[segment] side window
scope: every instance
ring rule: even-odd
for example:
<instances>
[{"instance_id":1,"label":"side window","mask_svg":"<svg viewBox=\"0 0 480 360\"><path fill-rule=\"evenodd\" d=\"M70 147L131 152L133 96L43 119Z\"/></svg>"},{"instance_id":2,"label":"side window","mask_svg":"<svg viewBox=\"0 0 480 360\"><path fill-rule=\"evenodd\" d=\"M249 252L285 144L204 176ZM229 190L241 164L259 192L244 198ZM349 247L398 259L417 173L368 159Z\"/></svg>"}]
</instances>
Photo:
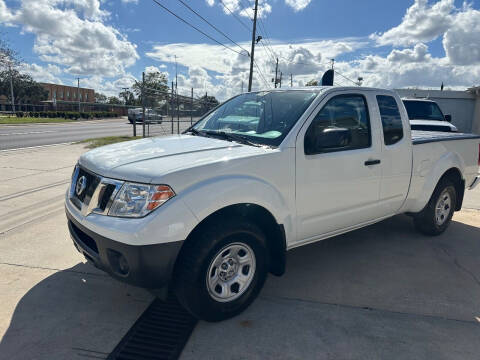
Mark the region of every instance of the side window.
<instances>
[{"instance_id":1,"label":"side window","mask_svg":"<svg viewBox=\"0 0 480 360\"><path fill-rule=\"evenodd\" d=\"M403 138L403 126L401 116L398 107L397 103L394 97L390 96L379 95L376 97L378 103L383 127L384 141L385 145L391 145L396 143Z\"/></svg>"},{"instance_id":2,"label":"side window","mask_svg":"<svg viewBox=\"0 0 480 360\"><path fill-rule=\"evenodd\" d=\"M305 154L313 154L367 148L371 146L371 136L369 115L366 100L362 95L353 94L351 95L341 95L334 97L328 101L316 116L310 125L305 136L304 146Z\"/></svg>"}]
</instances>

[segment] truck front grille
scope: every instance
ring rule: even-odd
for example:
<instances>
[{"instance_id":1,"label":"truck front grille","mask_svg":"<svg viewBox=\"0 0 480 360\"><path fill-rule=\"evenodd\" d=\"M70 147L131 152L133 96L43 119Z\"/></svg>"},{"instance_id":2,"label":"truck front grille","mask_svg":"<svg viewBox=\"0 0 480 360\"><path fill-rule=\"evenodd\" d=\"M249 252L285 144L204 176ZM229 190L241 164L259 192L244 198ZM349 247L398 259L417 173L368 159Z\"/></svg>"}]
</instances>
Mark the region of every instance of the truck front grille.
<instances>
[{"instance_id":1,"label":"truck front grille","mask_svg":"<svg viewBox=\"0 0 480 360\"><path fill-rule=\"evenodd\" d=\"M81 211L85 216L91 213L107 214L110 206L116 194L123 184L123 181L120 181L103 177L93 173L79 166L77 166L74 172L70 189L70 196L69 196L71 203ZM83 190L81 184L83 181L86 185Z\"/></svg>"}]
</instances>

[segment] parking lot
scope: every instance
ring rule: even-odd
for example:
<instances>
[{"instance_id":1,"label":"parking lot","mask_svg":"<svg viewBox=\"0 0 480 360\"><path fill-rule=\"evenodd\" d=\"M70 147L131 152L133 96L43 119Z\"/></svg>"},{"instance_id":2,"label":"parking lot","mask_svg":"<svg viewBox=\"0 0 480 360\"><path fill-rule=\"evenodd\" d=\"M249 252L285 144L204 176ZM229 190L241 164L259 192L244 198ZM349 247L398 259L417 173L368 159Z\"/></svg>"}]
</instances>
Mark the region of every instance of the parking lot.
<instances>
[{"instance_id":1,"label":"parking lot","mask_svg":"<svg viewBox=\"0 0 480 360\"><path fill-rule=\"evenodd\" d=\"M480 188L472 192L467 192L463 210L456 214L450 228L440 237L426 237L416 233L409 217L401 215L371 226L321 242L289 251L286 274L279 278L270 276L260 296L248 310L236 318L220 323L198 323L183 352L181 359L479 359L480 349ZM117 282L86 263L74 248L68 234L63 207L63 198L73 166L85 147L79 144L0 152L0 327L0 359L63 359L106 358L154 298L146 291Z\"/></svg>"}]
</instances>

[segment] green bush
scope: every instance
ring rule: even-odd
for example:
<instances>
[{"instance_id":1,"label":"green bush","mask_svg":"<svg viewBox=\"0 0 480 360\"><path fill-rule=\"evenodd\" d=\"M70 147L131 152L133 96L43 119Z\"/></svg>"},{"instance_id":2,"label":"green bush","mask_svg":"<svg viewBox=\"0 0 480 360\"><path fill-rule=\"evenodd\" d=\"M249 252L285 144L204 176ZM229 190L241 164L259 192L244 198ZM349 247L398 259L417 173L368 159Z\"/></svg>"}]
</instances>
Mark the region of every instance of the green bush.
<instances>
[{"instance_id":1,"label":"green bush","mask_svg":"<svg viewBox=\"0 0 480 360\"><path fill-rule=\"evenodd\" d=\"M17 111L16 113L16 117L19 118L23 118L24 116L24 112L20 111Z\"/></svg>"}]
</instances>

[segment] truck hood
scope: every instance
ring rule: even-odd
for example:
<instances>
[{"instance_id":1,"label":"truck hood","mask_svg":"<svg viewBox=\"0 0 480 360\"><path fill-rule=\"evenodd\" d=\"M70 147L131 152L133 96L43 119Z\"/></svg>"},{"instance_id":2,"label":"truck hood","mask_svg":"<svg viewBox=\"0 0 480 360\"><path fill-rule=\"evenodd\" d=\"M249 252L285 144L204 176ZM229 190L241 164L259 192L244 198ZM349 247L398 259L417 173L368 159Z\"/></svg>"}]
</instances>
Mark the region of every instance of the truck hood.
<instances>
[{"instance_id":1,"label":"truck hood","mask_svg":"<svg viewBox=\"0 0 480 360\"><path fill-rule=\"evenodd\" d=\"M166 174L176 171L217 161L224 161L266 152L266 149L213 138L185 135L175 135L166 137L156 137L119 143L98 148L84 153L78 161L81 166L93 172L103 176L118 179L148 183Z\"/></svg>"}]
</instances>

